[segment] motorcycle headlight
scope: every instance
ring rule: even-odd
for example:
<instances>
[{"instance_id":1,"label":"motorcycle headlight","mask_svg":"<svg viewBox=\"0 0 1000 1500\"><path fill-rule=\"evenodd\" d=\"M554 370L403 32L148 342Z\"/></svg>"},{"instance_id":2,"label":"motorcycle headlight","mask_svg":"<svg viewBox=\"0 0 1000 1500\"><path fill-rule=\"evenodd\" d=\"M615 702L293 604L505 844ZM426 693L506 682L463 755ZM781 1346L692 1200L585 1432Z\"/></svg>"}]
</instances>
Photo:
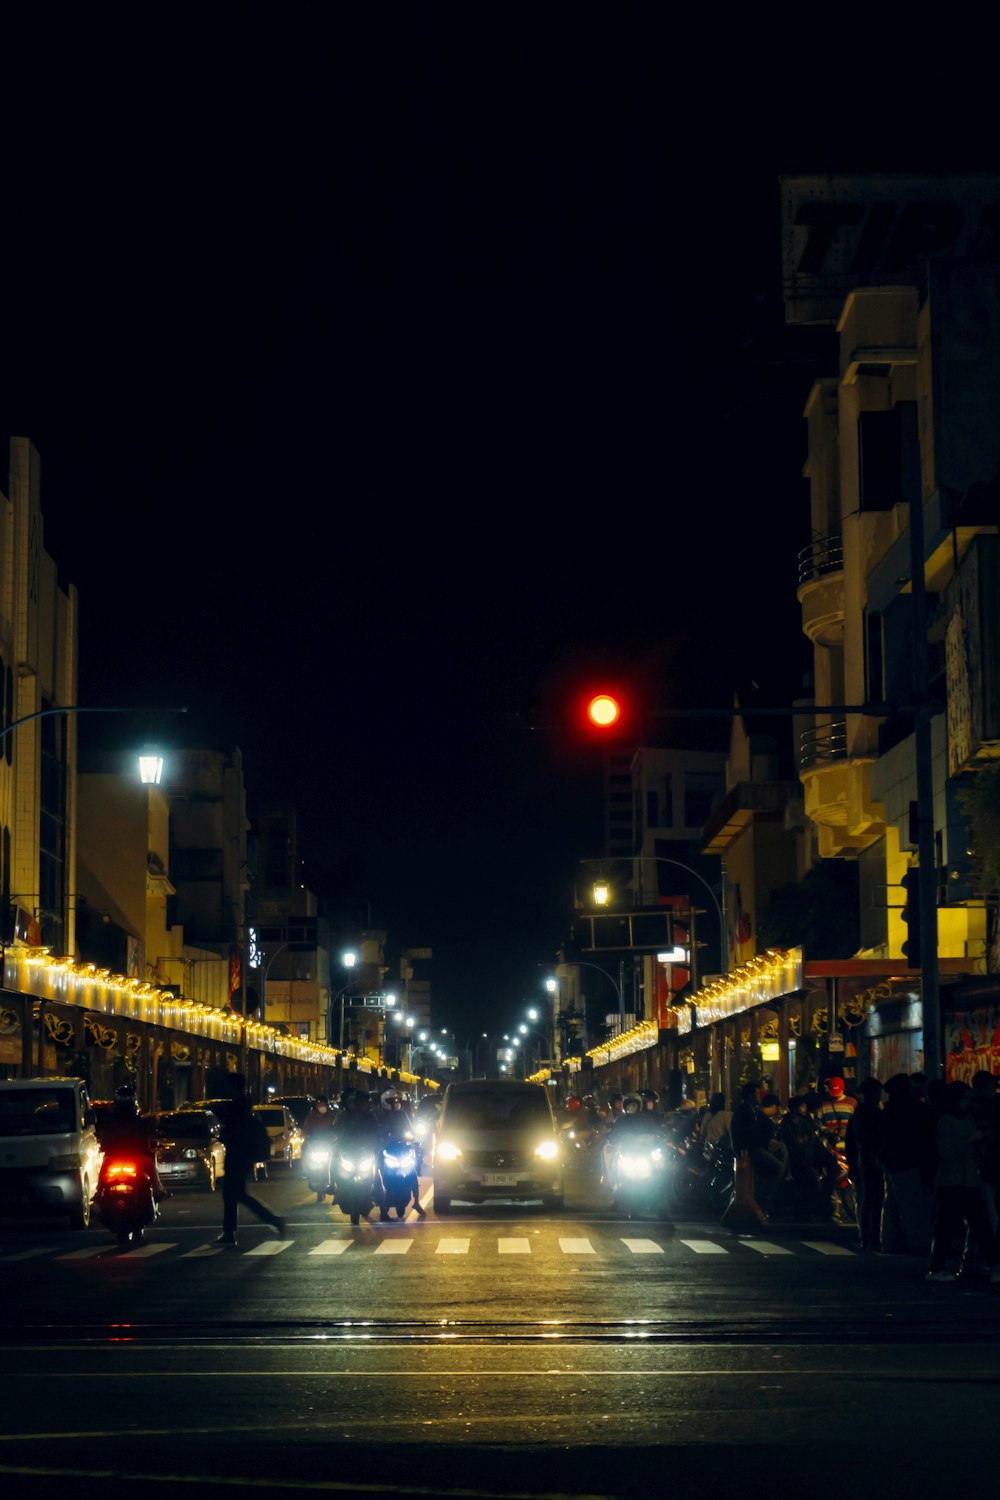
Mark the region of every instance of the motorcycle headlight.
<instances>
[{"instance_id":1,"label":"motorcycle headlight","mask_svg":"<svg viewBox=\"0 0 1000 1500\"><path fill-rule=\"evenodd\" d=\"M374 1156L369 1153L362 1156L358 1162L357 1169L360 1173L367 1173L373 1171L375 1166Z\"/></svg>"},{"instance_id":2,"label":"motorcycle headlight","mask_svg":"<svg viewBox=\"0 0 1000 1500\"><path fill-rule=\"evenodd\" d=\"M407 1173L413 1171L415 1159L411 1150L400 1154L386 1152L383 1157L387 1167Z\"/></svg>"},{"instance_id":3,"label":"motorcycle headlight","mask_svg":"<svg viewBox=\"0 0 1000 1500\"><path fill-rule=\"evenodd\" d=\"M658 1165L662 1164L665 1158L663 1149L660 1147L655 1147L650 1153L652 1161Z\"/></svg>"},{"instance_id":4,"label":"motorcycle headlight","mask_svg":"<svg viewBox=\"0 0 1000 1500\"><path fill-rule=\"evenodd\" d=\"M329 1150L324 1150L320 1148L311 1148L307 1154L307 1158L308 1164L312 1167L318 1168L325 1165L329 1162L331 1154Z\"/></svg>"},{"instance_id":5,"label":"motorcycle headlight","mask_svg":"<svg viewBox=\"0 0 1000 1500\"><path fill-rule=\"evenodd\" d=\"M443 1141L438 1144L436 1151L437 1156L443 1161L450 1162L462 1160L462 1151L454 1142L448 1141Z\"/></svg>"},{"instance_id":6,"label":"motorcycle headlight","mask_svg":"<svg viewBox=\"0 0 1000 1500\"><path fill-rule=\"evenodd\" d=\"M342 1156L339 1160L338 1166L340 1171L345 1174L353 1174L355 1169L355 1165L352 1159Z\"/></svg>"},{"instance_id":7,"label":"motorcycle headlight","mask_svg":"<svg viewBox=\"0 0 1000 1500\"><path fill-rule=\"evenodd\" d=\"M540 1143L535 1149L535 1156L540 1159L548 1161L556 1159L559 1153L558 1144L552 1140L547 1140Z\"/></svg>"},{"instance_id":8,"label":"motorcycle headlight","mask_svg":"<svg viewBox=\"0 0 1000 1500\"><path fill-rule=\"evenodd\" d=\"M640 1180L649 1178L652 1170L650 1159L647 1155L629 1154L624 1154L620 1157L622 1174L630 1180Z\"/></svg>"}]
</instances>

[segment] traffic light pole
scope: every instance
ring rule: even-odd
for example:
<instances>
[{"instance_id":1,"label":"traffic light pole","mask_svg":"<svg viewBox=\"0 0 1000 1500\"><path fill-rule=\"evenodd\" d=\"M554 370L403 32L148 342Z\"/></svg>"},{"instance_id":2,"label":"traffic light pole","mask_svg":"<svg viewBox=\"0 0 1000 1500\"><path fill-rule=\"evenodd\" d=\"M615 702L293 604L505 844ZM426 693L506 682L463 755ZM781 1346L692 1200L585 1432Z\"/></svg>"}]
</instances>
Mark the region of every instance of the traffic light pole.
<instances>
[{"instance_id":1,"label":"traffic light pole","mask_svg":"<svg viewBox=\"0 0 1000 1500\"><path fill-rule=\"evenodd\" d=\"M913 681L915 704L914 740L917 802L918 862L918 927L920 939L921 998L924 1048L924 1071L929 1079L940 1080L943 1067L937 927L936 861L931 723L933 708L928 699L927 609L924 560L923 500L919 497L910 503L910 554L913 609Z\"/></svg>"}]
</instances>

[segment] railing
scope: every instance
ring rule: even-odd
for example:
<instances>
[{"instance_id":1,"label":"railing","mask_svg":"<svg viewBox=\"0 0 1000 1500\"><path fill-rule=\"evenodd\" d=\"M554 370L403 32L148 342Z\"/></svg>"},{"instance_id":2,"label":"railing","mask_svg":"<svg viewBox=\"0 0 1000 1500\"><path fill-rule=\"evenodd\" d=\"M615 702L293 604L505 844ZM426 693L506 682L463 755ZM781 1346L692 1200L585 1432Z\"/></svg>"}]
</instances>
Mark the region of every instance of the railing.
<instances>
[{"instance_id":1,"label":"railing","mask_svg":"<svg viewBox=\"0 0 1000 1500\"><path fill-rule=\"evenodd\" d=\"M798 553L798 582L800 586L812 579L843 570L843 540L841 532L835 531L815 539Z\"/></svg>"},{"instance_id":2,"label":"railing","mask_svg":"<svg viewBox=\"0 0 1000 1500\"><path fill-rule=\"evenodd\" d=\"M840 720L832 722L816 725L802 733L800 740L799 766L801 770L846 759L847 755L847 742L846 721Z\"/></svg>"}]
</instances>

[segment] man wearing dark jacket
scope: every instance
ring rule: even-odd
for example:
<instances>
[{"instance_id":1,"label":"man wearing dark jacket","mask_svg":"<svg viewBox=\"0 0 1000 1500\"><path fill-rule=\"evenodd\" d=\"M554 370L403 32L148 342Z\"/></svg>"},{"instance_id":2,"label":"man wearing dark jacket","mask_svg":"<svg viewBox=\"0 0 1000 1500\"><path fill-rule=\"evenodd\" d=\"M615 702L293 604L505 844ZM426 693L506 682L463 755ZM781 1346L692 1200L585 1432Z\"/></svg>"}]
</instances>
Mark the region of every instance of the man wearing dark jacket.
<instances>
[{"instance_id":1,"label":"man wearing dark jacket","mask_svg":"<svg viewBox=\"0 0 1000 1500\"><path fill-rule=\"evenodd\" d=\"M788 1149L778 1137L777 1116L781 1102L775 1094L766 1094L758 1100L759 1085L746 1083L741 1090L739 1103L734 1111L730 1129L735 1158L746 1151L754 1168L755 1195L760 1207L766 1211L773 1202L778 1190L788 1171Z\"/></svg>"},{"instance_id":2,"label":"man wearing dark jacket","mask_svg":"<svg viewBox=\"0 0 1000 1500\"><path fill-rule=\"evenodd\" d=\"M245 1080L242 1074L229 1074L228 1084L229 1098L218 1108L223 1111L221 1139L226 1151L224 1175L222 1185L223 1207L223 1231L215 1243L235 1247L239 1205L243 1204L258 1218L273 1227L280 1238L285 1238L286 1230L285 1222L247 1192L247 1178L259 1157L258 1124L245 1091Z\"/></svg>"}]
</instances>

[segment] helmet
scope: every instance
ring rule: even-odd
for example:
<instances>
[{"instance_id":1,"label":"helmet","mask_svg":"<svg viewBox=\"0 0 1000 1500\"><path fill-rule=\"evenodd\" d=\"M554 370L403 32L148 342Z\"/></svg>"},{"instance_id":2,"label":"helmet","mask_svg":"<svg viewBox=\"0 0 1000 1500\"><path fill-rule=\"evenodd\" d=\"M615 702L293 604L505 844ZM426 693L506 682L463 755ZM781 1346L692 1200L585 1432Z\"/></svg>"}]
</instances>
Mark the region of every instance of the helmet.
<instances>
[{"instance_id":1,"label":"helmet","mask_svg":"<svg viewBox=\"0 0 1000 1500\"><path fill-rule=\"evenodd\" d=\"M656 1104L658 1101L658 1096L656 1092L650 1089L644 1089L640 1091L640 1097L643 1103L651 1103Z\"/></svg>"},{"instance_id":2,"label":"helmet","mask_svg":"<svg viewBox=\"0 0 1000 1500\"><path fill-rule=\"evenodd\" d=\"M570 1112L575 1112L580 1110L582 1106L582 1102L580 1098L574 1095L569 1097L566 1102L566 1107Z\"/></svg>"},{"instance_id":3,"label":"helmet","mask_svg":"<svg viewBox=\"0 0 1000 1500\"><path fill-rule=\"evenodd\" d=\"M641 1113L643 1109L643 1099L639 1093L629 1093L624 1095L622 1108L624 1113L629 1114Z\"/></svg>"},{"instance_id":4,"label":"helmet","mask_svg":"<svg viewBox=\"0 0 1000 1500\"><path fill-rule=\"evenodd\" d=\"M830 1096L834 1098L839 1098L843 1096L845 1092L845 1083L843 1078L835 1076L828 1079L826 1083L826 1089Z\"/></svg>"},{"instance_id":5,"label":"helmet","mask_svg":"<svg viewBox=\"0 0 1000 1500\"><path fill-rule=\"evenodd\" d=\"M117 1114L137 1115L139 1111L135 1088L132 1084L123 1084L115 1091L114 1100L114 1109Z\"/></svg>"},{"instance_id":6,"label":"helmet","mask_svg":"<svg viewBox=\"0 0 1000 1500\"><path fill-rule=\"evenodd\" d=\"M358 1090L352 1086L348 1086L343 1089L340 1097L340 1103L341 1109L356 1108L359 1102Z\"/></svg>"},{"instance_id":7,"label":"helmet","mask_svg":"<svg viewBox=\"0 0 1000 1500\"><path fill-rule=\"evenodd\" d=\"M391 1109L397 1105L402 1107L402 1096L399 1091L391 1088L384 1091L381 1096L381 1103L384 1108Z\"/></svg>"}]
</instances>

